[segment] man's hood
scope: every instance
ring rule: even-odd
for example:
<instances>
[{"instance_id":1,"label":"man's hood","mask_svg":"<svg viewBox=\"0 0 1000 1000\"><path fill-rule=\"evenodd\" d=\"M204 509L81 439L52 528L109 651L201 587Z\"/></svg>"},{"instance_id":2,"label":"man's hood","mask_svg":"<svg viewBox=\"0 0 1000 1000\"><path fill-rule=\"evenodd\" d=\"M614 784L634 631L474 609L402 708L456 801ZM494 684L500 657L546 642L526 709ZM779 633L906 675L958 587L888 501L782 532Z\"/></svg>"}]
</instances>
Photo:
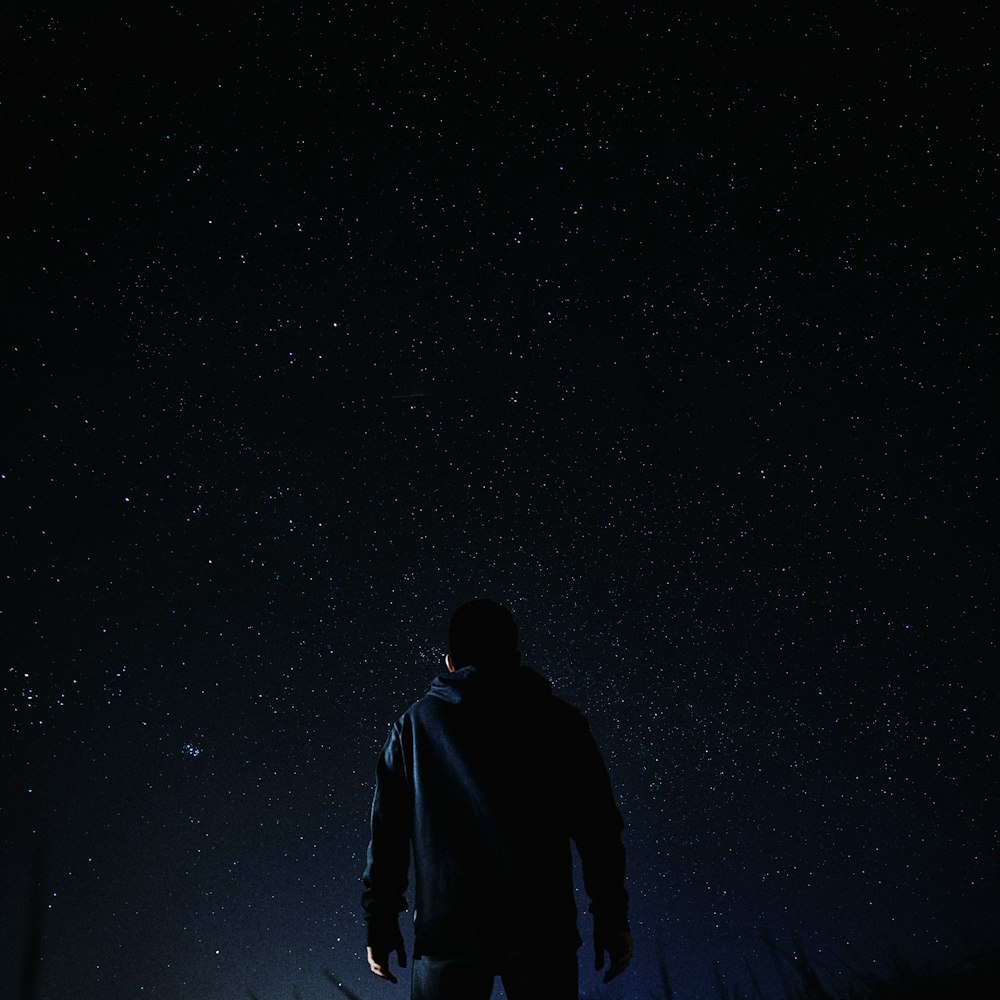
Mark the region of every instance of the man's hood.
<instances>
[{"instance_id":1,"label":"man's hood","mask_svg":"<svg viewBox=\"0 0 1000 1000\"><path fill-rule=\"evenodd\" d=\"M552 684L531 668L522 665L515 667L488 667L468 665L452 673L441 674L434 678L427 694L455 704L468 700L488 699L493 700L511 700L536 699L552 693Z\"/></svg>"}]
</instances>

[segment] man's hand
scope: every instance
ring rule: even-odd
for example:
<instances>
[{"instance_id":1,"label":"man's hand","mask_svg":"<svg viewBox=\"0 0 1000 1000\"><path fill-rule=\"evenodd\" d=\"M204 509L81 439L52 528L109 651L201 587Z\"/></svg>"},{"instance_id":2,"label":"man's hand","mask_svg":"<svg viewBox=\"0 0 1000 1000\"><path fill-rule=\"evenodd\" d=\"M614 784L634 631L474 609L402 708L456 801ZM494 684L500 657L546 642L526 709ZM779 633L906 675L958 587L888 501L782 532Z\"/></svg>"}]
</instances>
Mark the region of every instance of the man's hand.
<instances>
[{"instance_id":1,"label":"man's hand","mask_svg":"<svg viewBox=\"0 0 1000 1000\"><path fill-rule=\"evenodd\" d=\"M624 971L631 961L633 950L633 939L628 929L618 931L604 935L595 932L594 940L595 956L595 971L599 971L603 968L605 960L604 956L606 951L610 959L610 964L602 980L606 984Z\"/></svg>"},{"instance_id":2,"label":"man's hand","mask_svg":"<svg viewBox=\"0 0 1000 1000\"><path fill-rule=\"evenodd\" d=\"M393 983L397 983L397 979L390 970L389 961L391 950L374 949L370 945L367 949L367 958L372 973ZM399 944L395 950L397 955L399 968L404 968L406 964L406 954L403 945Z\"/></svg>"}]
</instances>

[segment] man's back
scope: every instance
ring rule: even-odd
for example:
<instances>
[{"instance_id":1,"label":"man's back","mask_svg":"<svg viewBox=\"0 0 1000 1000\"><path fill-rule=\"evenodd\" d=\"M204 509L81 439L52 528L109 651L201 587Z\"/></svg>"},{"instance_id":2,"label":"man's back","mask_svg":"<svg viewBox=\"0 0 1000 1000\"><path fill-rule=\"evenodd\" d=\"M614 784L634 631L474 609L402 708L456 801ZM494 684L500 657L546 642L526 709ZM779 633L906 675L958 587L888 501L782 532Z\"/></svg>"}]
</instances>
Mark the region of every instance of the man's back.
<instances>
[{"instance_id":1,"label":"man's back","mask_svg":"<svg viewBox=\"0 0 1000 1000\"><path fill-rule=\"evenodd\" d=\"M391 950L398 935L397 914L403 908L411 843L415 885L415 958L450 959L469 955L489 960L547 952L573 955L580 944L573 891L571 839L577 842L596 927L627 933L622 822L601 756L580 713L553 695L548 680L518 663L455 667L435 679L426 695L410 707L394 725L379 761L363 899L370 943Z\"/></svg>"}]
</instances>

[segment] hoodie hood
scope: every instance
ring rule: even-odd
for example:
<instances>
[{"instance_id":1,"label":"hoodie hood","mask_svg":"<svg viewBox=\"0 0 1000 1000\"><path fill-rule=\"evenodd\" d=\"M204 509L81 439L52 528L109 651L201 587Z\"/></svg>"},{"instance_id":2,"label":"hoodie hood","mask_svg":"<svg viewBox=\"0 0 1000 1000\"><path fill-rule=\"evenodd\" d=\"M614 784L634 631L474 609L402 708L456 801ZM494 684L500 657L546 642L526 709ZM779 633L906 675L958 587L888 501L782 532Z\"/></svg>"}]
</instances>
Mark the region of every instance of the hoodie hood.
<instances>
[{"instance_id":1,"label":"hoodie hood","mask_svg":"<svg viewBox=\"0 0 1000 1000\"><path fill-rule=\"evenodd\" d=\"M552 684L530 667L522 665L515 667L487 667L468 665L452 673L441 674L433 679L427 695L455 704L470 700L488 699L493 700L519 700L544 697L552 693Z\"/></svg>"}]
</instances>

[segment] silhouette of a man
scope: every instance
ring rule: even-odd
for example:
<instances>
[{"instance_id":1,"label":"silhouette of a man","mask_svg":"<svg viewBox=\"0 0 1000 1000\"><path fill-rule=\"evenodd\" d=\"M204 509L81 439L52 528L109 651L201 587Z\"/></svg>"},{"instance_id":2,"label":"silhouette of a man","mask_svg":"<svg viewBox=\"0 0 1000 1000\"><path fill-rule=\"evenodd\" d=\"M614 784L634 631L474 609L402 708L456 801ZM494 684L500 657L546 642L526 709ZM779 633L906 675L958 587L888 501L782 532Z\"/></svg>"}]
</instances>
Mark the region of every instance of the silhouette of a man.
<instances>
[{"instance_id":1,"label":"silhouette of a man","mask_svg":"<svg viewBox=\"0 0 1000 1000\"><path fill-rule=\"evenodd\" d=\"M415 886L412 1000L489 1000L495 975L500 975L509 1000L578 1000L578 934L573 886L571 840L577 845L592 916L596 970L610 960L604 982L624 971L632 956L624 876L623 823L601 755L580 712L553 695L549 682L521 663L516 625L508 610L491 600L477 600L457 608L449 624L447 669L393 726L378 762L363 896L369 965L373 973L395 984L388 960L395 951L400 968L407 963L397 915L408 907L404 897L411 847Z\"/></svg>"}]
</instances>

